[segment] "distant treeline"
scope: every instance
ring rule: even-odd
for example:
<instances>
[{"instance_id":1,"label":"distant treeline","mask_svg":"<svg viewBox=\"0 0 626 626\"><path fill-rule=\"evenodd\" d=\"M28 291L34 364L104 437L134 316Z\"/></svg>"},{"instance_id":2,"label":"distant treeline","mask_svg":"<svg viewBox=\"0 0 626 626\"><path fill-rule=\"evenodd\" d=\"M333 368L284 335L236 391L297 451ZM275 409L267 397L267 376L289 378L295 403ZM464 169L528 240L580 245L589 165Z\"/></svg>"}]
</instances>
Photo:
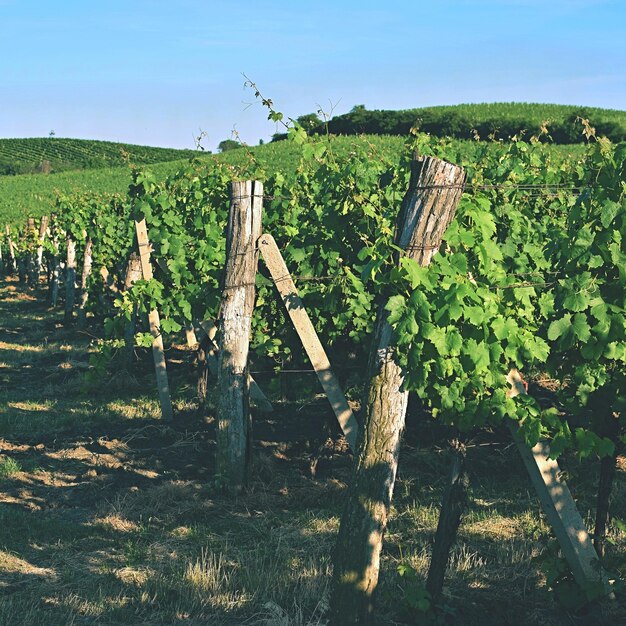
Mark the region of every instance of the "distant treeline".
<instances>
[{"instance_id":1,"label":"distant treeline","mask_svg":"<svg viewBox=\"0 0 626 626\"><path fill-rule=\"evenodd\" d=\"M310 134L330 133L336 135L371 134L384 135L406 135L413 127L435 136L463 139L486 139L493 137L506 140L521 135L527 139L534 135L539 136L542 141L550 141L559 144L571 144L585 141L581 119L587 120L596 130L598 136L605 136L615 142L626 141L626 112L602 109L556 105L541 105L509 103L496 104L447 106L401 110L368 110L362 105L357 105L348 113L331 118L326 124L315 114L302 115L298 120ZM284 139L284 135L276 134L273 141Z\"/></svg>"}]
</instances>

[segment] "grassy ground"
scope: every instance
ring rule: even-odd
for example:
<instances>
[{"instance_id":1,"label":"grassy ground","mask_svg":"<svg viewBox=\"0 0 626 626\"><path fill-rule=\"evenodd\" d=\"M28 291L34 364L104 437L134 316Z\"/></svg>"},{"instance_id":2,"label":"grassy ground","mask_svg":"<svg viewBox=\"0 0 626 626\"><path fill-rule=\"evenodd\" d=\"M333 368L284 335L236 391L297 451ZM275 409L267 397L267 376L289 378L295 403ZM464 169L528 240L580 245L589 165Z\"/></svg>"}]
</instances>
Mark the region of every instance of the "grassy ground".
<instances>
[{"instance_id":1,"label":"grassy ground","mask_svg":"<svg viewBox=\"0 0 626 626\"><path fill-rule=\"evenodd\" d=\"M328 442L314 478L310 472L311 462L326 437L322 422L329 416L325 400L280 406L270 420L256 416L253 478L248 492L235 500L224 499L212 483L213 430L210 417L204 420L193 397L191 352L171 352L177 420L172 426L160 422L148 359L140 362L132 373L115 373L93 385L85 382L90 336L63 329L59 312L47 311L43 291L24 293L12 281L0 283L0 625L132 624L137 625L195 624L324 625L327 611L331 554L345 492L350 459L339 441ZM618 606L573 614L557 606L534 559L543 549L536 536L547 530L516 450L496 433L475 438L468 452L473 498L455 547L444 597L451 624L504 625L626 624L626 612ZM408 562L424 577L446 474L445 432L411 415L394 500L393 516L386 539L376 625L416 623L405 607L403 580L395 573L399 562ZM593 504L595 465L580 466L571 460L564 465L583 514L588 518ZM612 528L611 558L624 570L625 535ZM626 474L620 470L614 498L617 516L626 516Z\"/></svg>"}]
</instances>

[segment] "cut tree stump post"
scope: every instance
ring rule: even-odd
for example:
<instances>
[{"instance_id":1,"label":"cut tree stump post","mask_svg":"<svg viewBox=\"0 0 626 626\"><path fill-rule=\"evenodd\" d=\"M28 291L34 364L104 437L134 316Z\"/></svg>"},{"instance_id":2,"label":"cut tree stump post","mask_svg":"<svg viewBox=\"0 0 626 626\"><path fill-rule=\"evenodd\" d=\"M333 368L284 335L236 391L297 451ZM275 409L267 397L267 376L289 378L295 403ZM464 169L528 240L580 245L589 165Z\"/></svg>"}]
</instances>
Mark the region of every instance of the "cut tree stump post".
<instances>
[{"instance_id":1,"label":"cut tree stump post","mask_svg":"<svg viewBox=\"0 0 626 626\"><path fill-rule=\"evenodd\" d=\"M510 424L509 428L521 455L545 514L551 526L567 561L577 582L584 587L590 583L601 584L609 591L606 575L600 565L599 559L585 525L567 485L563 478L557 461L549 458L550 450L547 441L540 441L530 449L514 424ZM512 388L506 393L510 397L527 394L526 386L519 372L513 368L506 377Z\"/></svg>"},{"instance_id":2,"label":"cut tree stump post","mask_svg":"<svg viewBox=\"0 0 626 626\"><path fill-rule=\"evenodd\" d=\"M65 280L66 294L64 320L65 325L69 326L72 322L75 298L76 264L76 252L75 243L72 237L68 234L66 241L66 248L67 252L66 263L66 276Z\"/></svg>"},{"instance_id":3,"label":"cut tree stump post","mask_svg":"<svg viewBox=\"0 0 626 626\"><path fill-rule=\"evenodd\" d=\"M395 361L391 327L387 320L387 314L381 301L377 316L369 363L369 392L364 405L363 422L358 434L356 457L333 560L334 566L330 613L330 625L337 626L369 623L372 615L372 596L377 586L383 537L387 523L397 469L401 435L404 425L408 395L402 388L404 379L401 368ZM440 245L445 231L454 216L465 183L465 174L462 168L433 157L421 157L412 161L410 182L397 219L395 243L407 256L423 266L427 266Z\"/></svg>"},{"instance_id":4,"label":"cut tree stump post","mask_svg":"<svg viewBox=\"0 0 626 626\"><path fill-rule=\"evenodd\" d=\"M173 416L163 341L160 329L159 312L155 309L149 312L148 316L150 331L153 338L152 348L154 361L157 386L162 417L164 420L171 421ZM149 241L145 219L135 221L135 224L143 279L151 281L153 274L150 259L151 248Z\"/></svg>"},{"instance_id":5,"label":"cut tree stump post","mask_svg":"<svg viewBox=\"0 0 626 626\"><path fill-rule=\"evenodd\" d=\"M212 376L217 378L218 366L218 358L219 348L215 340L217 333L217 326L212 320L205 320L199 323L199 330L205 335L209 345L209 349L205 356L208 368ZM272 413L274 409L273 406L254 379L251 374L249 376L249 394L251 403L255 408L263 413Z\"/></svg>"},{"instance_id":6,"label":"cut tree stump post","mask_svg":"<svg viewBox=\"0 0 626 626\"><path fill-rule=\"evenodd\" d=\"M217 446L216 471L225 489L231 493L239 493L246 482L250 455L251 423L249 404L249 378L248 359L251 323L255 296L255 281L258 263L257 241L261 233L262 217L263 185L257 181L235 181L230 184L230 204L226 238L226 264L223 291L218 323L220 331L219 338L216 415L217 419Z\"/></svg>"},{"instance_id":7,"label":"cut tree stump post","mask_svg":"<svg viewBox=\"0 0 626 626\"><path fill-rule=\"evenodd\" d=\"M259 249L297 333L317 375L352 451L355 449L358 425L356 420L335 375L332 370L330 362L299 295L285 262L273 237L266 233L259 238Z\"/></svg>"}]
</instances>

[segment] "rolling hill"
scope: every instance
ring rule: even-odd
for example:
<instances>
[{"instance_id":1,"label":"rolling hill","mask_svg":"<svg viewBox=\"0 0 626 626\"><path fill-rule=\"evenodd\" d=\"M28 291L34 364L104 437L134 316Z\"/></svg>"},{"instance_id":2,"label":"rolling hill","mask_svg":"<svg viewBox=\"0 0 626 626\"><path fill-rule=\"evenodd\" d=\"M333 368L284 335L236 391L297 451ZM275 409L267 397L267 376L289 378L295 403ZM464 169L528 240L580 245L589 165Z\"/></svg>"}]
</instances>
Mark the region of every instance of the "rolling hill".
<instances>
[{"instance_id":1,"label":"rolling hill","mask_svg":"<svg viewBox=\"0 0 626 626\"><path fill-rule=\"evenodd\" d=\"M181 150L102 141L51 137L45 138L10 138L0 139L0 175L42 173L46 173L122 166L129 162L139 165L170 161L183 158L189 158L197 153L193 150Z\"/></svg>"}]
</instances>

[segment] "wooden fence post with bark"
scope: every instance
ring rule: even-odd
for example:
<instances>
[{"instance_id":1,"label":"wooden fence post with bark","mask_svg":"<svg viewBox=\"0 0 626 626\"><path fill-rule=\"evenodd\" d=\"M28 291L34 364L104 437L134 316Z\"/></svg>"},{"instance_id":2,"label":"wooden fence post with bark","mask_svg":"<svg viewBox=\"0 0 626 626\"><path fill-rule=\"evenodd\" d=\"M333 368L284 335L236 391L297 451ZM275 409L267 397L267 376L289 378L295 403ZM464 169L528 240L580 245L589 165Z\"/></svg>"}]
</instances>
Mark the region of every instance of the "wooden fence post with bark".
<instances>
[{"instance_id":1,"label":"wooden fence post with bark","mask_svg":"<svg viewBox=\"0 0 626 626\"><path fill-rule=\"evenodd\" d=\"M76 252L75 243L71 235L67 235L66 244L67 248L66 269L66 277L65 281L66 291L64 322L66 326L70 325L72 322L75 298L76 264Z\"/></svg>"},{"instance_id":2,"label":"wooden fence post with bark","mask_svg":"<svg viewBox=\"0 0 626 626\"><path fill-rule=\"evenodd\" d=\"M251 323L255 294L255 281L258 263L257 239L261 236L263 187L259 181L235 181L230 184L230 204L226 238L226 264L223 291L218 322L219 332L219 344L216 415L217 421L217 446L216 471L223 483L224 488L231 493L239 493L245 485L250 454L251 422L249 403L249 378L248 359Z\"/></svg>"},{"instance_id":3,"label":"wooden fence post with bark","mask_svg":"<svg viewBox=\"0 0 626 626\"><path fill-rule=\"evenodd\" d=\"M355 462L334 556L334 570L331 600L331 625L338 626L368 623L372 613L372 596L377 586L383 537L387 522L397 469L401 435L404 425L408 395L402 388L404 378L400 367L395 361L391 327L382 301L378 311L369 363L369 391L365 402L363 421L358 434ZM465 183L465 174L462 168L433 157L421 157L412 161L410 183L397 220L395 244L410 258L426 267L440 245L445 231L454 216Z\"/></svg>"},{"instance_id":4,"label":"wooden fence post with bark","mask_svg":"<svg viewBox=\"0 0 626 626\"><path fill-rule=\"evenodd\" d=\"M163 419L169 421L173 420L173 415L164 350L163 339L160 329L159 312L155 309L149 312L148 316L150 331L153 338L152 347L160 406ZM153 276L152 266L150 260L150 253L151 249L149 241L145 219L135 221L136 230L143 280L151 280Z\"/></svg>"}]
</instances>

